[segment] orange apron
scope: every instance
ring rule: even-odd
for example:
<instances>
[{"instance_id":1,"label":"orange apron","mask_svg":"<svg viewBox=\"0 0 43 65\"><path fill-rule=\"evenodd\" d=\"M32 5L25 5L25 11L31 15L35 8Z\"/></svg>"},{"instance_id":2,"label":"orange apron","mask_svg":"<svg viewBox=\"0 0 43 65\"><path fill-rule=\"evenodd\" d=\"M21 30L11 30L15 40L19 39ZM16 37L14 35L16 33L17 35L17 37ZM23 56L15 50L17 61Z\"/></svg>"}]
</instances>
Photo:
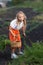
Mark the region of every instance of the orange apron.
<instances>
[{"instance_id":1,"label":"orange apron","mask_svg":"<svg viewBox=\"0 0 43 65\"><path fill-rule=\"evenodd\" d=\"M14 47L21 47L21 41L20 34L19 30L11 29L13 33L15 36L15 38L11 33L10 31L9 34L9 38L11 42L11 46Z\"/></svg>"}]
</instances>

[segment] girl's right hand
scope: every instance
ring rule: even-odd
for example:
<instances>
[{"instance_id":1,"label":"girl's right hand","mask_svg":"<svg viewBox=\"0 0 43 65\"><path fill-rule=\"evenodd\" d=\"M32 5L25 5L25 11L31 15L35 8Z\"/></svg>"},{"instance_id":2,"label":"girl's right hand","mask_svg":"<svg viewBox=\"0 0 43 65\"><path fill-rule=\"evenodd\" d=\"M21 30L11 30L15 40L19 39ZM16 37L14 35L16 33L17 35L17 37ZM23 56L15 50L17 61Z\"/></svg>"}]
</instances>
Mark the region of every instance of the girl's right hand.
<instances>
[{"instance_id":1,"label":"girl's right hand","mask_svg":"<svg viewBox=\"0 0 43 65\"><path fill-rule=\"evenodd\" d=\"M16 37L17 39L17 35L14 35L14 39Z\"/></svg>"}]
</instances>

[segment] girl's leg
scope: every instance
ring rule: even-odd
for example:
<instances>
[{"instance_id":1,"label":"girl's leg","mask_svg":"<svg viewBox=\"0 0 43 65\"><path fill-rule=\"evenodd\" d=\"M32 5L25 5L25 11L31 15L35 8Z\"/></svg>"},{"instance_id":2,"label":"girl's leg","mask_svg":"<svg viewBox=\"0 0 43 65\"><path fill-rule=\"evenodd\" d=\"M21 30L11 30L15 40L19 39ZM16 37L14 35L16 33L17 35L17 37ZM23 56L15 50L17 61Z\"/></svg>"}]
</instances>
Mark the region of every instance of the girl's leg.
<instances>
[{"instance_id":1,"label":"girl's leg","mask_svg":"<svg viewBox=\"0 0 43 65\"><path fill-rule=\"evenodd\" d=\"M16 48L13 48L11 49L12 53L15 53Z\"/></svg>"},{"instance_id":2,"label":"girl's leg","mask_svg":"<svg viewBox=\"0 0 43 65\"><path fill-rule=\"evenodd\" d=\"M18 42L18 54L24 55L23 54L23 52L21 50L21 46L22 46L21 42Z\"/></svg>"},{"instance_id":3,"label":"girl's leg","mask_svg":"<svg viewBox=\"0 0 43 65\"><path fill-rule=\"evenodd\" d=\"M16 43L12 43L11 46L11 58L17 58L19 57L15 54L16 48L14 44Z\"/></svg>"},{"instance_id":4,"label":"girl's leg","mask_svg":"<svg viewBox=\"0 0 43 65\"><path fill-rule=\"evenodd\" d=\"M12 49L11 57L12 59L15 58L15 59L19 57L15 54L15 50L17 49L13 48L15 49Z\"/></svg>"},{"instance_id":5,"label":"girl's leg","mask_svg":"<svg viewBox=\"0 0 43 65\"><path fill-rule=\"evenodd\" d=\"M22 53L21 48L17 48L19 49L19 53L17 54L23 55L23 51Z\"/></svg>"}]
</instances>

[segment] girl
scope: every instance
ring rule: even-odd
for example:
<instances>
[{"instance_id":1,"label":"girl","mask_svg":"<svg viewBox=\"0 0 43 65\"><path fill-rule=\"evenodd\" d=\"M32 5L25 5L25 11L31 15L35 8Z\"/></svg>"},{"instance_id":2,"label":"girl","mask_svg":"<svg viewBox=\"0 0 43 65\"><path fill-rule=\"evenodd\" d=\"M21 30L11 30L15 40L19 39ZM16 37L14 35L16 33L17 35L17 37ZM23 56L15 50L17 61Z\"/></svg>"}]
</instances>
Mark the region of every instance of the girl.
<instances>
[{"instance_id":1,"label":"girl","mask_svg":"<svg viewBox=\"0 0 43 65\"><path fill-rule=\"evenodd\" d=\"M19 54L23 54L23 52L21 52L21 46L22 46L20 34L20 30L24 31L23 32L23 35L26 36L25 32L26 28L26 15L21 11L20 10L17 14L15 19L11 21L9 28L9 38L11 42L11 47L12 51L11 58L18 58L18 57L15 53L16 48L18 48L19 52Z\"/></svg>"}]
</instances>

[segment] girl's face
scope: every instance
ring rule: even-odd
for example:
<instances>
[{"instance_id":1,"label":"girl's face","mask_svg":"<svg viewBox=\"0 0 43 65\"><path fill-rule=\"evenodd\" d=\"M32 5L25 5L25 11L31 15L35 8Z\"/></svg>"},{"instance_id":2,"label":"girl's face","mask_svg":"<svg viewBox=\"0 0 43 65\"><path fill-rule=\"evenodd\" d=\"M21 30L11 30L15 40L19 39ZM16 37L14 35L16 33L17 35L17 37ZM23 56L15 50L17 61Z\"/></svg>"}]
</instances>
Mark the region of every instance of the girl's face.
<instances>
[{"instance_id":1,"label":"girl's face","mask_svg":"<svg viewBox=\"0 0 43 65\"><path fill-rule=\"evenodd\" d=\"M19 14L18 16L18 20L21 21L25 20L24 19L24 15L23 14Z\"/></svg>"}]
</instances>

